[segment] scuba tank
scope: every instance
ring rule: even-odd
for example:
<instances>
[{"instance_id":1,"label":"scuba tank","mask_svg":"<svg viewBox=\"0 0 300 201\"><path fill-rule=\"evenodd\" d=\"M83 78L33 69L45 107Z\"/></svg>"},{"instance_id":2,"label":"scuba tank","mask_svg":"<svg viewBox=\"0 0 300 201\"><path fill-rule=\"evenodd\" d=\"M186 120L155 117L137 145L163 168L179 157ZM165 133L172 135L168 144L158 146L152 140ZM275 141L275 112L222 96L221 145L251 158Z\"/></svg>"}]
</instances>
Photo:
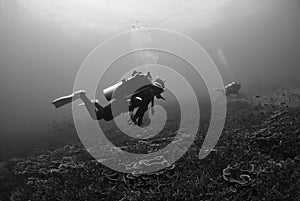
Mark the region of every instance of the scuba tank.
<instances>
[{"instance_id":1,"label":"scuba tank","mask_svg":"<svg viewBox=\"0 0 300 201\"><path fill-rule=\"evenodd\" d=\"M119 82L111 86L104 89L103 92L104 95L107 100L107 101L111 101L113 96L113 94L116 90L116 89L122 85L123 84L123 80L122 82Z\"/></svg>"},{"instance_id":2,"label":"scuba tank","mask_svg":"<svg viewBox=\"0 0 300 201\"><path fill-rule=\"evenodd\" d=\"M113 99L126 98L131 95L138 89L143 86L147 85L152 84L152 78L149 72L147 74L143 74L140 72L138 72L134 71L131 77L127 79L122 80L122 81L115 84L104 89L103 92L104 95L107 100L107 101L111 101Z\"/></svg>"}]
</instances>

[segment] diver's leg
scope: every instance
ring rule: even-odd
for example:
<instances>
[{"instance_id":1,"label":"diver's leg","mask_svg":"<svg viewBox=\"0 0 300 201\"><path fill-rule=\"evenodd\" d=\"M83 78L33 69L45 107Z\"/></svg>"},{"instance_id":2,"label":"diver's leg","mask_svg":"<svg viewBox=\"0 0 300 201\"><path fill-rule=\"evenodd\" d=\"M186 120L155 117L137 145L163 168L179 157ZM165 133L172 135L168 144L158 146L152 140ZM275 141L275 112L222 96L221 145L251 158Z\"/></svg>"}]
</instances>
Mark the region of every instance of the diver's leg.
<instances>
[{"instance_id":1,"label":"diver's leg","mask_svg":"<svg viewBox=\"0 0 300 201\"><path fill-rule=\"evenodd\" d=\"M137 106L137 104L134 97L131 97L131 101L130 99L128 110L130 115L130 120L127 122L131 123L131 121L134 122L134 110Z\"/></svg>"},{"instance_id":2,"label":"diver's leg","mask_svg":"<svg viewBox=\"0 0 300 201\"><path fill-rule=\"evenodd\" d=\"M128 108L127 102L125 101L114 101L110 104L104 107L103 107L96 101L92 101L87 97L85 93L81 93L80 96L80 97L87 109L91 117L95 120L99 120L104 119L105 121L109 121L113 119L114 117L119 115L123 112L126 112ZM113 115L112 108L113 107L115 108Z\"/></svg>"},{"instance_id":3,"label":"diver's leg","mask_svg":"<svg viewBox=\"0 0 300 201\"><path fill-rule=\"evenodd\" d=\"M95 99L91 101L93 104L94 102L94 104L97 109L97 111L102 111L103 109L104 108L100 105L98 100L96 99Z\"/></svg>"},{"instance_id":4,"label":"diver's leg","mask_svg":"<svg viewBox=\"0 0 300 201\"><path fill-rule=\"evenodd\" d=\"M130 120L129 118L128 122L130 125L133 121L133 113L134 107L132 101L130 101L128 109L130 117Z\"/></svg>"},{"instance_id":5,"label":"diver's leg","mask_svg":"<svg viewBox=\"0 0 300 201\"><path fill-rule=\"evenodd\" d=\"M85 106L86 106L87 110L92 118L92 119L97 120L101 119L98 117L100 116L99 114L103 112L103 107L101 106L96 102L96 103L91 101L86 95L85 93L81 93L80 96L81 100L83 101Z\"/></svg>"},{"instance_id":6,"label":"diver's leg","mask_svg":"<svg viewBox=\"0 0 300 201\"><path fill-rule=\"evenodd\" d=\"M142 109L139 115L137 125L140 126L143 124L143 119L145 112L146 114L147 108L148 107L143 108L143 111Z\"/></svg>"},{"instance_id":7,"label":"diver's leg","mask_svg":"<svg viewBox=\"0 0 300 201\"><path fill-rule=\"evenodd\" d=\"M143 121L143 117L148 108L147 107L142 105L142 106L139 107L135 115L134 114L134 118L133 118L135 123L139 124L137 125L142 125Z\"/></svg>"},{"instance_id":8,"label":"diver's leg","mask_svg":"<svg viewBox=\"0 0 300 201\"><path fill-rule=\"evenodd\" d=\"M114 116L113 118L112 109L112 105L110 104L106 106L105 106L102 111L103 112L97 112L97 118L100 119L104 119L105 121L109 121L113 120Z\"/></svg>"},{"instance_id":9,"label":"diver's leg","mask_svg":"<svg viewBox=\"0 0 300 201\"><path fill-rule=\"evenodd\" d=\"M85 91L80 91L76 92L76 98L77 96L83 101L83 105L87 108L88 113L90 114L91 118L95 120L99 120L104 119L105 121L109 121L113 119L113 116L111 108L112 107L111 104L107 105L108 106L103 107L99 104L97 99L91 100L87 97Z\"/></svg>"}]
</instances>

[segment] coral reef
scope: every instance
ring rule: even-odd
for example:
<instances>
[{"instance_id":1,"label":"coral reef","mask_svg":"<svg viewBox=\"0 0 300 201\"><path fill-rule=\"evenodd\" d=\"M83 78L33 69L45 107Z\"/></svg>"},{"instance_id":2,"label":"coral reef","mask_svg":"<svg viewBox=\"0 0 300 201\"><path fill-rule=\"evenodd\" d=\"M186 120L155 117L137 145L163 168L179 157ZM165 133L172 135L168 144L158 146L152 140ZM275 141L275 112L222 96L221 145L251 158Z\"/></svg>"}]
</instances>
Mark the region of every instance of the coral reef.
<instances>
[{"instance_id":1,"label":"coral reef","mask_svg":"<svg viewBox=\"0 0 300 201\"><path fill-rule=\"evenodd\" d=\"M228 112L225 127L217 145L205 159L199 161L198 154L208 122L202 123L195 142L180 160L168 167L157 172L146 174L135 172L128 174L117 172L106 167L94 160L82 146L76 145L67 145L59 149L48 151L19 159L15 158L5 162L1 162L0 169L0 200L9 200L13 201L24 200L67 200L115 200L119 201L152 200L218 200L222 201L243 200L300 200L300 107L295 105L291 107L286 107L276 103L274 107L257 102L257 97L231 100L228 104Z\"/></svg>"}]
</instances>

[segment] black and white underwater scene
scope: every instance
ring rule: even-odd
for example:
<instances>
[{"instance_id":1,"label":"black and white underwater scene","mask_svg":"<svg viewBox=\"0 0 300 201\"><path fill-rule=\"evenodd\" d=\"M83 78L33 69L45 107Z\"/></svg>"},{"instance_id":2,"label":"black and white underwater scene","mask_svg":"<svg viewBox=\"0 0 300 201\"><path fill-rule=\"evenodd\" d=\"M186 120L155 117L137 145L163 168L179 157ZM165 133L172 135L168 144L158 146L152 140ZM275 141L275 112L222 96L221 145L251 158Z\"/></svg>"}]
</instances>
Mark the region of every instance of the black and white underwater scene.
<instances>
[{"instance_id":1,"label":"black and white underwater scene","mask_svg":"<svg viewBox=\"0 0 300 201\"><path fill-rule=\"evenodd\" d=\"M300 201L300 0L66 0L0 0L0 201L215 201Z\"/></svg>"}]
</instances>

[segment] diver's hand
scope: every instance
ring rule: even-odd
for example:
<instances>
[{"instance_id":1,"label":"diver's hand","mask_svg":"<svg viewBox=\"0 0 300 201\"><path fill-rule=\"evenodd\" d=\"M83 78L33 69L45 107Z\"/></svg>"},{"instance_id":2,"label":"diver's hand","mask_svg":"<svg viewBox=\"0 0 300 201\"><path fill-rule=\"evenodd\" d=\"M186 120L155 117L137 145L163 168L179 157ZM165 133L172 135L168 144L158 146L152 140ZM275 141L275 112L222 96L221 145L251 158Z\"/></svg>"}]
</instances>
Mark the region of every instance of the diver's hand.
<instances>
[{"instance_id":1,"label":"diver's hand","mask_svg":"<svg viewBox=\"0 0 300 201\"><path fill-rule=\"evenodd\" d=\"M151 107L151 115L154 115L155 111L153 107Z\"/></svg>"}]
</instances>

